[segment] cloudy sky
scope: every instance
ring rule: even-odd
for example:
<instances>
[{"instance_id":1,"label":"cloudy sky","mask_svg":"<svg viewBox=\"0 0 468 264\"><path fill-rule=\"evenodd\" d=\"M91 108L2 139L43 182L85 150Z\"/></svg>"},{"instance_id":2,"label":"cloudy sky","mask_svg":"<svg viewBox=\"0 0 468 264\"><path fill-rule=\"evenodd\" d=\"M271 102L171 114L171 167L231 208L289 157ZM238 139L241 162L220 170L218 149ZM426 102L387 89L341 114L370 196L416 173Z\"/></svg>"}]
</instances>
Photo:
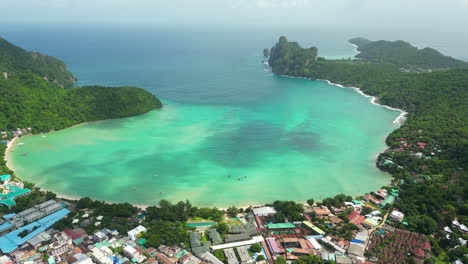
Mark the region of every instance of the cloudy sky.
<instances>
[{"instance_id":1,"label":"cloudy sky","mask_svg":"<svg viewBox=\"0 0 468 264\"><path fill-rule=\"evenodd\" d=\"M368 25L383 26L391 24L408 24L421 27L434 26L440 26L468 27L468 0L294 0L0 0L0 22L33 23L99 23L126 24L134 23L175 24L207 24L230 23L241 25L251 25L338 24L348 23L359 25Z\"/></svg>"}]
</instances>

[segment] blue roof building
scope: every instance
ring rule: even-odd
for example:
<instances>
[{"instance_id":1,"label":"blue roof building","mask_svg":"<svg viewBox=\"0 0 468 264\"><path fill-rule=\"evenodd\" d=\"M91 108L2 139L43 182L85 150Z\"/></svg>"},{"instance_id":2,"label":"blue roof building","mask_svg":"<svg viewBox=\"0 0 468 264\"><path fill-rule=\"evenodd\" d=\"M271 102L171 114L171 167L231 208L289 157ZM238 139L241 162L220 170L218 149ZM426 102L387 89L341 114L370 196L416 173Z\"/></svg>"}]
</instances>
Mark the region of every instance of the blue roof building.
<instances>
[{"instance_id":1,"label":"blue roof building","mask_svg":"<svg viewBox=\"0 0 468 264\"><path fill-rule=\"evenodd\" d=\"M25 243L25 242L51 227L55 223L65 217L70 211L67 209L62 209L37 221L17 229L1 237L0 238L0 250L4 253L10 253L17 249L21 245ZM19 234L25 230L31 231L24 237L20 237Z\"/></svg>"}]
</instances>

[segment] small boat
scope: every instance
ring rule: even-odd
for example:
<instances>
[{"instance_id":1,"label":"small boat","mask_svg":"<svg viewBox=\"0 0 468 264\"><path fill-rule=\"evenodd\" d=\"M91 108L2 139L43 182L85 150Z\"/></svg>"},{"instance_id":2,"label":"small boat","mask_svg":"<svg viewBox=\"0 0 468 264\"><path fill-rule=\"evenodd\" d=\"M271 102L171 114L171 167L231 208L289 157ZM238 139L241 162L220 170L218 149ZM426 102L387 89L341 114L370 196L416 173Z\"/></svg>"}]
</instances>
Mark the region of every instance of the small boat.
<instances>
[{"instance_id":1,"label":"small boat","mask_svg":"<svg viewBox=\"0 0 468 264\"><path fill-rule=\"evenodd\" d=\"M137 187L133 187L130 189L135 190L137 189Z\"/></svg>"},{"instance_id":2,"label":"small boat","mask_svg":"<svg viewBox=\"0 0 468 264\"><path fill-rule=\"evenodd\" d=\"M45 138L46 136L47 135L42 135L41 137Z\"/></svg>"},{"instance_id":3,"label":"small boat","mask_svg":"<svg viewBox=\"0 0 468 264\"><path fill-rule=\"evenodd\" d=\"M232 178L231 177L230 173L229 175L227 175L228 178Z\"/></svg>"},{"instance_id":4,"label":"small boat","mask_svg":"<svg viewBox=\"0 0 468 264\"><path fill-rule=\"evenodd\" d=\"M154 174L153 177L159 177L159 174Z\"/></svg>"},{"instance_id":5,"label":"small boat","mask_svg":"<svg viewBox=\"0 0 468 264\"><path fill-rule=\"evenodd\" d=\"M246 177L248 176L244 176L244 179L248 178Z\"/></svg>"},{"instance_id":6,"label":"small boat","mask_svg":"<svg viewBox=\"0 0 468 264\"><path fill-rule=\"evenodd\" d=\"M164 192L160 192L160 195L164 194L162 193Z\"/></svg>"},{"instance_id":7,"label":"small boat","mask_svg":"<svg viewBox=\"0 0 468 264\"><path fill-rule=\"evenodd\" d=\"M240 177L237 178L240 182L241 178Z\"/></svg>"},{"instance_id":8,"label":"small boat","mask_svg":"<svg viewBox=\"0 0 468 264\"><path fill-rule=\"evenodd\" d=\"M24 146L26 144L24 143L18 143L17 146Z\"/></svg>"},{"instance_id":9,"label":"small boat","mask_svg":"<svg viewBox=\"0 0 468 264\"><path fill-rule=\"evenodd\" d=\"M20 155L25 156L28 154L25 152L24 152Z\"/></svg>"}]
</instances>

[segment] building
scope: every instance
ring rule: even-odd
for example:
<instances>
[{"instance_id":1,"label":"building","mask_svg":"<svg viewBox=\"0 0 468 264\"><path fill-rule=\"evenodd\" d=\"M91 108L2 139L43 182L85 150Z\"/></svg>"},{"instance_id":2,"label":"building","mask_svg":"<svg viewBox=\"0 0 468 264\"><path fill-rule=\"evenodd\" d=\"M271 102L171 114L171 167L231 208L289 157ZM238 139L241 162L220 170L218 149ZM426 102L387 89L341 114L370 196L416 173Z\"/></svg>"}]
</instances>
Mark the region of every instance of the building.
<instances>
[{"instance_id":1,"label":"building","mask_svg":"<svg viewBox=\"0 0 468 264\"><path fill-rule=\"evenodd\" d=\"M12 262L11 259L9 257L5 256L0 256L0 264L14 264L13 260Z\"/></svg>"},{"instance_id":2,"label":"building","mask_svg":"<svg viewBox=\"0 0 468 264\"><path fill-rule=\"evenodd\" d=\"M108 256L107 252L102 251L96 247L92 248L91 257L97 264L112 264L114 263L112 259Z\"/></svg>"},{"instance_id":3,"label":"building","mask_svg":"<svg viewBox=\"0 0 468 264\"><path fill-rule=\"evenodd\" d=\"M306 221L304 221L302 222L304 226L305 226L314 232L319 235L324 235L325 233L325 232L311 223L312 222Z\"/></svg>"},{"instance_id":4,"label":"building","mask_svg":"<svg viewBox=\"0 0 468 264\"><path fill-rule=\"evenodd\" d=\"M350 243L350 247L349 247L347 252L349 257L353 258L354 259L360 259L364 258L364 246L360 244L354 243Z\"/></svg>"},{"instance_id":5,"label":"building","mask_svg":"<svg viewBox=\"0 0 468 264\"><path fill-rule=\"evenodd\" d=\"M403 213L399 211L394 209L391 213L389 217L390 219L395 221L402 222L404 217L404 213Z\"/></svg>"},{"instance_id":6,"label":"building","mask_svg":"<svg viewBox=\"0 0 468 264\"><path fill-rule=\"evenodd\" d=\"M253 261L249 254L247 250L247 247L243 246L242 247L238 247L236 248L240 259L242 264L253 263Z\"/></svg>"},{"instance_id":7,"label":"building","mask_svg":"<svg viewBox=\"0 0 468 264\"><path fill-rule=\"evenodd\" d=\"M228 243L238 242L248 240L252 237L246 233L240 233L242 234L238 234L226 235L225 238L225 242Z\"/></svg>"},{"instance_id":8,"label":"building","mask_svg":"<svg viewBox=\"0 0 468 264\"><path fill-rule=\"evenodd\" d=\"M316 214L318 216L327 216L331 214L331 213L327 207L325 206L321 206L323 207L315 207L312 209Z\"/></svg>"},{"instance_id":9,"label":"building","mask_svg":"<svg viewBox=\"0 0 468 264\"><path fill-rule=\"evenodd\" d=\"M140 225L136 227L136 228L129 231L128 232L128 236L130 240L134 241L136 240L138 235L143 232L146 232L147 230L146 228Z\"/></svg>"},{"instance_id":10,"label":"building","mask_svg":"<svg viewBox=\"0 0 468 264\"><path fill-rule=\"evenodd\" d=\"M222 244L223 242L222 238L218 231L215 229L210 229L209 232L209 236L213 245L215 245Z\"/></svg>"},{"instance_id":11,"label":"building","mask_svg":"<svg viewBox=\"0 0 468 264\"><path fill-rule=\"evenodd\" d=\"M192 251L193 254L198 255L202 253L208 252L210 249L210 243L208 242L201 242L201 238L199 233L195 231L193 231L189 233L189 235Z\"/></svg>"},{"instance_id":12,"label":"building","mask_svg":"<svg viewBox=\"0 0 468 264\"><path fill-rule=\"evenodd\" d=\"M0 238L0 250L4 253L10 253L17 249L17 248L25 243L30 239L36 236L51 227L55 223L65 217L70 211L66 209L61 210L43 218L37 221L17 229L1 237ZM19 238L18 234L25 231L25 230L29 230L29 234L28 234L22 238Z\"/></svg>"},{"instance_id":13,"label":"building","mask_svg":"<svg viewBox=\"0 0 468 264\"><path fill-rule=\"evenodd\" d=\"M100 242L102 242L109 239L107 235L103 232L101 231L97 231L99 232L94 233L93 237L95 241Z\"/></svg>"},{"instance_id":14,"label":"building","mask_svg":"<svg viewBox=\"0 0 468 264\"><path fill-rule=\"evenodd\" d=\"M11 175L7 174L3 175L0 175L0 183L2 184L6 184L10 181L11 177Z\"/></svg>"},{"instance_id":15,"label":"building","mask_svg":"<svg viewBox=\"0 0 468 264\"><path fill-rule=\"evenodd\" d=\"M363 227L369 228L370 229L375 227L378 226L379 223L375 220L371 218L367 218L366 220L361 223Z\"/></svg>"},{"instance_id":16,"label":"building","mask_svg":"<svg viewBox=\"0 0 468 264\"><path fill-rule=\"evenodd\" d=\"M233 249L234 248L223 249L225 255L227 259L227 263L230 264L239 264L239 262Z\"/></svg>"},{"instance_id":17,"label":"building","mask_svg":"<svg viewBox=\"0 0 468 264\"><path fill-rule=\"evenodd\" d=\"M385 199L381 204L381 207L385 207L388 204L392 204L395 199L395 196L391 195L388 195Z\"/></svg>"},{"instance_id":18,"label":"building","mask_svg":"<svg viewBox=\"0 0 468 264\"><path fill-rule=\"evenodd\" d=\"M129 258L131 259L136 258L137 258L139 254L138 251L134 248L128 245L123 248L123 254Z\"/></svg>"},{"instance_id":19,"label":"building","mask_svg":"<svg viewBox=\"0 0 468 264\"><path fill-rule=\"evenodd\" d=\"M58 232L60 233L56 233L53 237L54 242L53 243L49 245L49 251L51 255L55 258L62 255L66 253L71 249L73 248L72 244L72 240L63 232Z\"/></svg>"},{"instance_id":20,"label":"building","mask_svg":"<svg viewBox=\"0 0 468 264\"><path fill-rule=\"evenodd\" d=\"M199 255L199 257L203 260L208 263L215 264L225 264L210 252L206 252Z\"/></svg>"},{"instance_id":21,"label":"building","mask_svg":"<svg viewBox=\"0 0 468 264\"><path fill-rule=\"evenodd\" d=\"M254 214L258 216L263 217L273 214L276 214L276 210L272 207L266 206L263 207L255 208L252 209Z\"/></svg>"}]
</instances>

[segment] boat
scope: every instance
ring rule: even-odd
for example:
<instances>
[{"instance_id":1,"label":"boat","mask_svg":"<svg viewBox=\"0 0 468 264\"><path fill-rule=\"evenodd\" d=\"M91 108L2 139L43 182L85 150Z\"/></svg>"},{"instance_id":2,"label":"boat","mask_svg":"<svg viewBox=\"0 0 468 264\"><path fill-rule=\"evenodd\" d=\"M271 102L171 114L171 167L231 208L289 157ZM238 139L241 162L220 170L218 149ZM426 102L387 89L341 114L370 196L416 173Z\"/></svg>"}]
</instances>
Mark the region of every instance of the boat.
<instances>
[{"instance_id":1,"label":"boat","mask_svg":"<svg viewBox=\"0 0 468 264\"><path fill-rule=\"evenodd\" d=\"M25 156L28 154L25 152L24 152L20 155Z\"/></svg>"},{"instance_id":2,"label":"boat","mask_svg":"<svg viewBox=\"0 0 468 264\"><path fill-rule=\"evenodd\" d=\"M158 174L154 174L153 177L158 177L160 175Z\"/></svg>"},{"instance_id":3,"label":"boat","mask_svg":"<svg viewBox=\"0 0 468 264\"><path fill-rule=\"evenodd\" d=\"M135 190L137 189L137 187L133 187L130 189Z\"/></svg>"},{"instance_id":4,"label":"boat","mask_svg":"<svg viewBox=\"0 0 468 264\"><path fill-rule=\"evenodd\" d=\"M229 175L227 175L228 178L232 178L231 177L230 173Z\"/></svg>"},{"instance_id":5,"label":"boat","mask_svg":"<svg viewBox=\"0 0 468 264\"><path fill-rule=\"evenodd\" d=\"M25 143L18 143L17 146L21 146L25 145Z\"/></svg>"},{"instance_id":6,"label":"boat","mask_svg":"<svg viewBox=\"0 0 468 264\"><path fill-rule=\"evenodd\" d=\"M240 177L236 178L240 181L241 178Z\"/></svg>"},{"instance_id":7,"label":"boat","mask_svg":"<svg viewBox=\"0 0 468 264\"><path fill-rule=\"evenodd\" d=\"M45 138L46 136L47 135L42 135L41 137Z\"/></svg>"}]
</instances>

